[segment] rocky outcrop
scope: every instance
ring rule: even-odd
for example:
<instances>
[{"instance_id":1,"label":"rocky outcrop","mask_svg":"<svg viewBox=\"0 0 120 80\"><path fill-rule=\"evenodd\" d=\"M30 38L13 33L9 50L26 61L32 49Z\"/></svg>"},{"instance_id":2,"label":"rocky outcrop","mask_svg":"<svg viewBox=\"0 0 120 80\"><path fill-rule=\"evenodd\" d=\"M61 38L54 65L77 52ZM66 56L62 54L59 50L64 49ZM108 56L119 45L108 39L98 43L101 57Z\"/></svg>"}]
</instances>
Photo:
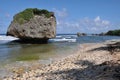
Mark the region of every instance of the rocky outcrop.
<instances>
[{"instance_id":1,"label":"rocky outcrop","mask_svg":"<svg viewBox=\"0 0 120 80\"><path fill-rule=\"evenodd\" d=\"M82 36L86 36L87 34L86 33L82 33L78 32L77 35L78 37Z\"/></svg>"},{"instance_id":2,"label":"rocky outcrop","mask_svg":"<svg viewBox=\"0 0 120 80\"><path fill-rule=\"evenodd\" d=\"M48 17L45 16L47 15L42 13L42 16L41 14L39 15L34 14L33 17L28 20L27 19L23 21L22 22L21 24L20 21L18 19L22 17L20 17L17 19L15 21L15 19L18 14L15 15L13 20L10 25L7 31L7 35L13 36L19 38L23 41L28 42L28 41L31 42L37 42L35 41L40 42L46 42L48 39L53 38L56 36L56 19L53 13Z\"/></svg>"}]
</instances>

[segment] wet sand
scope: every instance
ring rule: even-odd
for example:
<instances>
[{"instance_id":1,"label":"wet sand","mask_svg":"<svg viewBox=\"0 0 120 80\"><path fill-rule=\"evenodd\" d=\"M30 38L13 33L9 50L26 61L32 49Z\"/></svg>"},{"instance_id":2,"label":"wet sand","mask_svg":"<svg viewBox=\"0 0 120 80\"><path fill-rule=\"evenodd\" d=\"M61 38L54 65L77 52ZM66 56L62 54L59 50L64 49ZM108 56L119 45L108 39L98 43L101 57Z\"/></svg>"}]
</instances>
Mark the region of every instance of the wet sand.
<instances>
[{"instance_id":1,"label":"wet sand","mask_svg":"<svg viewBox=\"0 0 120 80\"><path fill-rule=\"evenodd\" d=\"M2 79L7 80L119 80L120 78L120 74L119 76L120 71L119 66L120 68L120 52L118 52L115 54L113 54L111 55L107 48L106 43L85 43L87 44L82 44L78 46L78 50L75 51L74 54L71 55L57 60L52 62L50 63L52 64L42 65L38 63L32 63L30 67L26 69L22 67L23 68L19 68L11 70L14 73L10 76L7 76Z\"/></svg>"}]
</instances>

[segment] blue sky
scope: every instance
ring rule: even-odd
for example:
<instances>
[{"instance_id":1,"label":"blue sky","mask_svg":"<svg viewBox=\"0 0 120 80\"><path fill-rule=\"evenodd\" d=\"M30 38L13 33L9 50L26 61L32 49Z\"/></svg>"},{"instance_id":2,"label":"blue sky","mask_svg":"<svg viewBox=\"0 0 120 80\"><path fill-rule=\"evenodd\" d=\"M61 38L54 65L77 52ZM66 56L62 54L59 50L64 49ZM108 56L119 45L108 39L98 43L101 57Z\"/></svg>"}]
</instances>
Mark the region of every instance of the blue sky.
<instances>
[{"instance_id":1,"label":"blue sky","mask_svg":"<svg viewBox=\"0 0 120 80\"><path fill-rule=\"evenodd\" d=\"M47 9L47 10L55 12L55 13L57 20L57 33L75 33L79 32L92 33L98 33L105 32L109 30L116 29L120 29L120 0L0 0L0 33L6 33L8 27L13 19L13 16L17 13L27 8L32 8Z\"/></svg>"}]
</instances>

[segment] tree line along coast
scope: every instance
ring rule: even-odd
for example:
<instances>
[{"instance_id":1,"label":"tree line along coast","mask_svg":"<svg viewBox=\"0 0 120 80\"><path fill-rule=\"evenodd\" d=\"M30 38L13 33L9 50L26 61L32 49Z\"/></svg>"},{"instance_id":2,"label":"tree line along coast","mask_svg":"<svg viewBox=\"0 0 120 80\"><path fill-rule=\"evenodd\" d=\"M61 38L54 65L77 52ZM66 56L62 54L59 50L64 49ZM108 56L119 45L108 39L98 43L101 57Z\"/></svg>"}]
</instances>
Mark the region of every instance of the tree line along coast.
<instances>
[{"instance_id":1,"label":"tree line along coast","mask_svg":"<svg viewBox=\"0 0 120 80\"><path fill-rule=\"evenodd\" d=\"M117 30L109 30L108 32L104 32L103 34L103 32L98 34L94 34L94 33L90 35L95 36L120 36L120 29L115 29ZM83 33L77 32L77 36L79 37L80 36L84 36L89 35L87 33Z\"/></svg>"}]
</instances>

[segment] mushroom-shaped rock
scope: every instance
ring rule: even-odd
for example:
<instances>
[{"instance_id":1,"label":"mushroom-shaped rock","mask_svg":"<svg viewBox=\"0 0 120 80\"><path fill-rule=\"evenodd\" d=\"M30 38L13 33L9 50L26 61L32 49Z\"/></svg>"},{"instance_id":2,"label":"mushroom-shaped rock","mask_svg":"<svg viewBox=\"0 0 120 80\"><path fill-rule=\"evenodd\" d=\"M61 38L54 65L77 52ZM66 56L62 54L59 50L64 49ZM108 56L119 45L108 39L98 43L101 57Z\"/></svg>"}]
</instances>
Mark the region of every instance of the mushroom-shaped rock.
<instances>
[{"instance_id":1,"label":"mushroom-shaped rock","mask_svg":"<svg viewBox=\"0 0 120 80\"><path fill-rule=\"evenodd\" d=\"M39 42L37 43L41 42L39 43L43 42L47 42L48 39L53 38L56 36L56 19L53 12L50 12L46 10L42 10L35 8L30 8L26 9L23 11L15 15L12 22L11 23L7 31L7 35L12 36L19 38L20 38L20 40L27 42L34 42L36 43Z\"/></svg>"}]
</instances>

